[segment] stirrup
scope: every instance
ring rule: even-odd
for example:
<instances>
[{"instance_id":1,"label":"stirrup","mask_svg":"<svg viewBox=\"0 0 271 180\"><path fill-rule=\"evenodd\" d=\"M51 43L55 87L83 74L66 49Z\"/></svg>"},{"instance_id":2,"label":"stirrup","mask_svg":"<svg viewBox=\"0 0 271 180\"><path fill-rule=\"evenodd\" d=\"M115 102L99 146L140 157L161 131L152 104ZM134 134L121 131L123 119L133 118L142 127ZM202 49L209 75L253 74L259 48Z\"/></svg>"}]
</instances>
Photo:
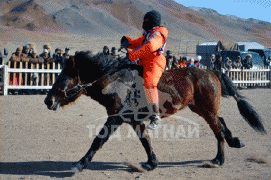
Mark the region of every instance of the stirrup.
<instances>
[{"instance_id":1,"label":"stirrup","mask_svg":"<svg viewBox=\"0 0 271 180\"><path fill-rule=\"evenodd\" d=\"M150 118L151 121L149 125L147 125L147 129L151 130L155 130L156 128L160 126L161 122L161 119L159 115L152 115Z\"/></svg>"}]
</instances>

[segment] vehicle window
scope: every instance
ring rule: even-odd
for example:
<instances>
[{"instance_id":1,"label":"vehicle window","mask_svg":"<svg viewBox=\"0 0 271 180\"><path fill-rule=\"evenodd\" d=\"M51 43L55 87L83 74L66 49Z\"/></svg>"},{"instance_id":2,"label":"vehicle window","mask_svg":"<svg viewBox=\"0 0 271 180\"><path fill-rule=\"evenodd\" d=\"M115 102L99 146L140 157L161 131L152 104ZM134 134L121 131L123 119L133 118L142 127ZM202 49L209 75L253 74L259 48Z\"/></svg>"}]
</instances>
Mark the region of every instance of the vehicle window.
<instances>
[{"instance_id":1,"label":"vehicle window","mask_svg":"<svg viewBox=\"0 0 271 180\"><path fill-rule=\"evenodd\" d=\"M267 50L265 52L264 50L265 57L268 59L269 56L271 56L271 51Z\"/></svg>"},{"instance_id":2,"label":"vehicle window","mask_svg":"<svg viewBox=\"0 0 271 180\"><path fill-rule=\"evenodd\" d=\"M264 66L264 64L263 59L259 56L260 55L255 53L249 53L251 54L252 56L251 60L253 64L253 65L260 66ZM245 60L245 56L248 54L250 54L248 53L241 53L241 56L243 60Z\"/></svg>"}]
</instances>

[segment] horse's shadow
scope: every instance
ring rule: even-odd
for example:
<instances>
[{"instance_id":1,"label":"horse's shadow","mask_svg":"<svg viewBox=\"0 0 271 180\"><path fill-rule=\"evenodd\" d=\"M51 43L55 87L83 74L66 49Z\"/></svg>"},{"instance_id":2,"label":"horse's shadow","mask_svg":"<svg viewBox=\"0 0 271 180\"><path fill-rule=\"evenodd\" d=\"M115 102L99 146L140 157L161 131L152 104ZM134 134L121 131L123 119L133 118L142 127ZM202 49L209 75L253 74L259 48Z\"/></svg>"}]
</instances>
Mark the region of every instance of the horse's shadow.
<instances>
[{"instance_id":1,"label":"horse's shadow","mask_svg":"<svg viewBox=\"0 0 271 180\"><path fill-rule=\"evenodd\" d=\"M70 177L74 175L74 174L71 170L72 166L75 162L53 161L37 161L35 162L0 162L0 174L24 175L35 175L48 176L52 177L61 178ZM97 171L111 171L115 170L122 171L126 171L131 172L131 169L127 167L121 162L91 162L87 167L86 169ZM192 166L201 167L196 165L198 164L202 164L203 160L197 160L195 161L173 162L161 162L158 164L158 168L166 168L180 166L178 167L187 166Z\"/></svg>"},{"instance_id":2,"label":"horse's shadow","mask_svg":"<svg viewBox=\"0 0 271 180\"><path fill-rule=\"evenodd\" d=\"M0 174L24 175L35 175L48 176L52 177L61 178L70 177L74 175L74 174L71 170L72 166L75 162L54 161L38 161L36 162L0 162ZM87 167L87 169L92 170L101 171L120 170L127 171L127 167L126 169L122 164L123 163L115 162L91 162Z\"/></svg>"}]
</instances>

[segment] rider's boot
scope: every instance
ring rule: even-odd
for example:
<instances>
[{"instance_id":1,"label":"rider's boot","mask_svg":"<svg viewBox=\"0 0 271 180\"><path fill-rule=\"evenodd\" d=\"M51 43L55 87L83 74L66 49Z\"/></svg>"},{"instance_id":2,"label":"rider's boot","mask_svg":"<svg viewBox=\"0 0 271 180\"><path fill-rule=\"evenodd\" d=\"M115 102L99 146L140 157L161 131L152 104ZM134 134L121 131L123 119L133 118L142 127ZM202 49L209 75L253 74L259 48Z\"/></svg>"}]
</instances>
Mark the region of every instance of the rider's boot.
<instances>
[{"instance_id":1,"label":"rider's boot","mask_svg":"<svg viewBox=\"0 0 271 180\"><path fill-rule=\"evenodd\" d=\"M160 104L156 103L152 105L153 111L153 113L150 117L151 122L149 123L151 124L147 125L147 129L154 130L160 125L161 121L161 119L159 111L159 105Z\"/></svg>"}]
</instances>

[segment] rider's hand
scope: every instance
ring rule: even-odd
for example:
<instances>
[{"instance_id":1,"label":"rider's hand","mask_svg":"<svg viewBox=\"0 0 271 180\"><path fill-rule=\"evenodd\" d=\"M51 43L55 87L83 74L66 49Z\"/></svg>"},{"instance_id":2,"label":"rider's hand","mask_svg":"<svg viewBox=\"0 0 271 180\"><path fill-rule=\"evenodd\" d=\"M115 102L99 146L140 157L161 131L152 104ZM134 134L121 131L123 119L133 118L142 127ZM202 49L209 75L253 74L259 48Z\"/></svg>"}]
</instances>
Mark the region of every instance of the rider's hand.
<instances>
[{"instance_id":1,"label":"rider's hand","mask_svg":"<svg viewBox=\"0 0 271 180\"><path fill-rule=\"evenodd\" d=\"M121 40L121 48L126 48L130 46L131 46L131 45L128 40L124 35Z\"/></svg>"}]
</instances>

